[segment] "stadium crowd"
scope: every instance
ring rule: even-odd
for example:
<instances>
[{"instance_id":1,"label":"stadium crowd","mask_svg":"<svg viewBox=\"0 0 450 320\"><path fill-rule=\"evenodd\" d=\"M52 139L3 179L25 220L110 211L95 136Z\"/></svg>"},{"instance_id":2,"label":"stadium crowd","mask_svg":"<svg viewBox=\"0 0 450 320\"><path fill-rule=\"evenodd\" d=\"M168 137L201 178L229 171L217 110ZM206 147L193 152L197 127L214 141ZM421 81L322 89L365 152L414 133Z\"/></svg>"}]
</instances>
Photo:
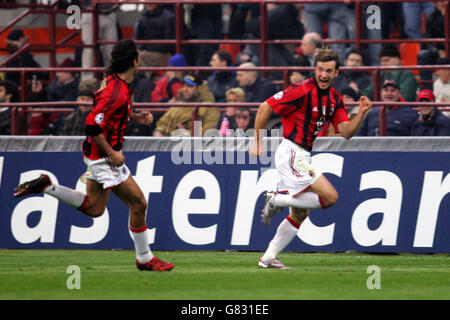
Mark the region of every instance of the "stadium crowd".
<instances>
[{"instance_id":1,"label":"stadium crowd","mask_svg":"<svg viewBox=\"0 0 450 320\"><path fill-rule=\"evenodd\" d=\"M130 123L126 135L152 136L191 135L192 112L190 108L171 106L175 102L262 102L284 88L280 83L283 78L282 72L268 72L263 75L255 71L230 71L186 73L181 71L153 72L139 72L132 84L135 102L164 102L169 107L165 113L154 113L154 123L148 126ZM302 39L300 44L268 44L268 66L313 67L315 51L323 45L323 39L347 40L355 38L354 2L345 0L341 3L317 4L268 4L268 39ZM185 14L183 34L185 39L260 39L260 12L258 4L189 4L184 6ZM162 67L210 66L215 68L238 67L247 68L261 65L259 45L219 45L211 44L183 46L182 52L175 52L175 45L159 44L139 45L141 66ZM362 35L368 39L409 38L443 38L445 8L442 1L406 3L380 3L382 14L381 29L369 29L363 25ZM381 102L450 102L450 69L439 69L435 72L422 70L416 74L409 70L381 71L379 83ZM47 73L28 74L28 102L64 101L92 102L96 91L102 86L90 73L57 72L51 82ZM417 136L450 135L450 113L431 107L409 107L392 105L387 108L387 136ZM84 135L84 122L91 107L75 106L71 114L59 112L40 112L38 107L19 121L20 134L37 135ZM367 66L400 66L407 51L400 45L374 43L365 46L360 50L348 44L334 44L330 47L339 53L342 65L350 67ZM143 13L134 26L134 40L175 39L174 5L146 4ZM255 115L250 109L230 107L223 109L202 107L197 110L203 131L216 127L223 136L231 134L242 135L253 126ZM357 102L362 95L374 98L374 85L369 73L357 71L340 72L333 85L343 96L345 102ZM100 13L100 39L105 40L120 40L120 23L116 15L117 5L103 4ZM422 43L416 57L418 65L450 65L450 57L446 56L443 43ZM20 73L9 72L0 75L0 102L12 103L19 101ZM60 63L58 67L89 67L95 65L91 48L85 48ZM373 108L367 116L357 135L364 136L379 136L379 108ZM30 41L20 28L9 31L6 42L11 55ZM4 66L13 68L40 67L30 51L26 50ZM0 135L11 134L11 108L0 108ZM308 72L289 72L289 85L294 85L311 76ZM102 65L107 67L111 46L101 46ZM324 136L337 134L332 125L326 125L320 135ZM281 124L274 113L269 129L278 128ZM229 6L230 18L224 26L224 6ZM91 25L92 18L83 13L82 25ZM85 45L93 42L85 34L82 38ZM355 107L348 107L349 117L356 113ZM70 2L60 1L59 8L65 8ZM89 7L89 2L81 1L84 8ZM369 4L363 3L363 13Z\"/></svg>"}]
</instances>

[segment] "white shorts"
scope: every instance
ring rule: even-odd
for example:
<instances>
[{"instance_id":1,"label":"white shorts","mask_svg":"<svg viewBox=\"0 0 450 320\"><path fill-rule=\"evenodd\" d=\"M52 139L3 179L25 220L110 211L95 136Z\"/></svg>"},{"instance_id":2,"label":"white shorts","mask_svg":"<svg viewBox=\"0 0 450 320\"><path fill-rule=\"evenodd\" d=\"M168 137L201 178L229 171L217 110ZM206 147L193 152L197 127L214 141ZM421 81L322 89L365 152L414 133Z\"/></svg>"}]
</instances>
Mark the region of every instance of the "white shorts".
<instances>
[{"instance_id":1,"label":"white shorts","mask_svg":"<svg viewBox=\"0 0 450 320\"><path fill-rule=\"evenodd\" d=\"M277 171L278 177L277 192L288 193L294 196L298 195L304 191L314 183L320 175L319 171L311 166L311 157L310 152L307 151L293 142L287 139L283 139L281 143L278 147L275 154L275 164ZM314 169L317 173L313 176L308 169Z\"/></svg>"},{"instance_id":2,"label":"white shorts","mask_svg":"<svg viewBox=\"0 0 450 320\"><path fill-rule=\"evenodd\" d=\"M107 162L106 158L95 160L91 160L85 157L84 160L88 167L86 179L90 179L102 184L104 189L107 189L115 187L119 185L128 179L130 172L129 168L124 164L119 167L115 167Z\"/></svg>"}]
</instances>

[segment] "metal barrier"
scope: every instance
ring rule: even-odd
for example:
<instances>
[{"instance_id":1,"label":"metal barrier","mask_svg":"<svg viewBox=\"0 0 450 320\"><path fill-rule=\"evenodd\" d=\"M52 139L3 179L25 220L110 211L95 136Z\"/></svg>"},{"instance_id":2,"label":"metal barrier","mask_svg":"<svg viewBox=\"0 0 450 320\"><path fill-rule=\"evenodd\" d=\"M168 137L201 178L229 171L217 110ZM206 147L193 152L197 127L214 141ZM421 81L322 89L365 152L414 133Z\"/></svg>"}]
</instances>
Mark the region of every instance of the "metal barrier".
<instances>
[{"instance_id":1,"label":"metal barrier","mask_svg":"<svg viewBox=\"0 0 450 320\"><path fill-rule=\"evenodd\" d=\"M175 6L175 40L140 40L135 42L139 44L175 44L176 52L181 52L182 45L203 44L259 44L261 52L260 56L262 67L248 68L222 68L200 67L176 68L170 67L148 68L139 68L143 71L161 71L174 70L195 72L200 71L249 71L254 70L262 72L283 71L283 87L288 84L287 73L292 70L305 71L313 69L306 67L273 67L267 66L267 46L271 44L300 44L301 40L268 40L267 3L343 3L339 0L245 0L247 4L260 4L260 32L261 36L259 40L232 40L228 39L212 40L183 40L183 4L240 4L242 0L173 0L169 2ZM65 38L56 43L55 30L55 14L66 14L66 10L59 10L53 9L59 0L55 0L50 5L20 4L0 4L0 8L24 7L29 9L0 29L0 35L26 16L32 13L44 13L49 15L50 44L38 45L29 45L21 49L0 64L0 72L21 72L21 101L26 101L27 95L27 85L26 74L30 72L50 72L52 78L55 71L69 71L76 72L87 71L102 72L104 68L56 68L56 48L62 48L79 47L65 43L77 35L79 31L72 33ZM370 0L354 0L355 8L356 32L354 40L344 40L324 39L324 43L330 44L335 43L354 43L357 48L366 43L444 43L446 54L450 57L450 0L444 0L446 8L445 17L445 38L421 39L378 39L374 40L362 39L361 31L362 21L362 4L375 2ZM50 68L28 68L18 69L1 67L25 50L49 51L51 53ZM374 104L384 106L379 100L379 82L381 70L434 70L440 68L449 69L450 65L443 66L406 66L384 67L379 66L354 68L342 67L341 70L355 70L371 72L373 77L374 85ZM85 9L81 12L93 12L94 45L80 45L84 47L94 47L94 61L98 61L100 45L115 42L98 40L98 12L94 9ZM119 1L104 1L100 3L115 4L142 4L146 3L167 4L167 1L147 0L143 1L135 0ZM382 106L380 113L380 133L384 136L386 132L385 123L385 108ZM17 106L11 106L13 110L12 132L17 134ZM27 103L28 107L49 106L48 102L41 103ZM376 2L425 2L418 0L401 1L387 0L380 0ZM144 107L162 106L155 104L147 103ZM26 106L22 106L25 116L28 111ZM448 105L446 104L434 103L435 107ZM92 4L95 9L98 2L93 0ZM192 118L196 118L196 109ZM409 106L415 103L408 103ZM73 105L77 103L69 103Z\"/></svg>"}]
</instances>

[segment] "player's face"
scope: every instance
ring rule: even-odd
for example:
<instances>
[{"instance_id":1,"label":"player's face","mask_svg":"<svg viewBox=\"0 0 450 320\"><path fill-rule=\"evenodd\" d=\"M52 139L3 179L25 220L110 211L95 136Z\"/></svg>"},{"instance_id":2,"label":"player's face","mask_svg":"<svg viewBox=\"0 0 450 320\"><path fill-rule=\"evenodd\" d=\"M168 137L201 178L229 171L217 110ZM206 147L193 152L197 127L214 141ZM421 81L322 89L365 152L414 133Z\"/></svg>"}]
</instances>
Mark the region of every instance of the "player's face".
<instances>
[{"instance_id":1,"label":"player's face","mask_svg":"<svg viewBox=\"0 0 450 320\"><path fill-rule=\"evenodd\" d=\"M381 95L382 101L390 102L399 101L400 97L400 90L397 89L391 86L387 86L387 87L382 89L381 91Z\"/></svg>"},{"instance_id":2,"label":"player's face","mask_svg":"<svg viewBox=\"0 0 450 320\"><path fill-rule=\"evenodd\" d=\"M331 85L334 79L337 75L338 74L338 70L336 70L336 62L334 61L330 61L324 62L318 61L315 68L315 75L319 88L324 90L329 88Z\"/></svg>"}]
</instances>

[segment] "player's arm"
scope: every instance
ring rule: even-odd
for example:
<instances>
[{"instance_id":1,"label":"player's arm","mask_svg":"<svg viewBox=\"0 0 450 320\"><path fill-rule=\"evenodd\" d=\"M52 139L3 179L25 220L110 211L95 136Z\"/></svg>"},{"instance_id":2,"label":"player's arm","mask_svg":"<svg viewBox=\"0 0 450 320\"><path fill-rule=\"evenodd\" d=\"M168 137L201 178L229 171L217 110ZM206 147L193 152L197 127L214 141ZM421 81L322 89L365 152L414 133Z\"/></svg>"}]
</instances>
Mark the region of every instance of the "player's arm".
<instances>
[{"instance_id":1,"label":"player's arm","mask_svg":"<svg viewBox=\"0 0 450 320\"><path fill-rule=\"evenodd\" d=\"M255 141L251 146L249 151L250 155L255 156L259 156L264 152L262 144L262 139L260 129L265 129L272 113L272 108L267 102L263 102L259 107L256 115L254 127L255 133Z\"/></svg>"},{"instance_id":2,"label":"player's arm","mask_svg":"<svg viewBox=\"0 0 450 320\"><path fill-rule=\"evenodd\" d=\"M371 100L366 96L362 96L359 101L359 110L356 116L352 120L340 122L337 127L339 131L344 138L349 139L356 133L360 126L366 114L370 109L372 105Z\"/></svg>"},{"instance_id":3,"label":"player's arm","mask_svg":"<svg viewBox=\"0 0 450 320\"><path fill-rule=\"evenodd\" d=\"M125 163L125 158L122 152L123 151L115 151L107 141L103 133L99 133L101 134L91 136L93 141L99 148L103 153L107 154L108 157L111 162L114 166L120 166Z\"/></svg>"}]
</instances>

